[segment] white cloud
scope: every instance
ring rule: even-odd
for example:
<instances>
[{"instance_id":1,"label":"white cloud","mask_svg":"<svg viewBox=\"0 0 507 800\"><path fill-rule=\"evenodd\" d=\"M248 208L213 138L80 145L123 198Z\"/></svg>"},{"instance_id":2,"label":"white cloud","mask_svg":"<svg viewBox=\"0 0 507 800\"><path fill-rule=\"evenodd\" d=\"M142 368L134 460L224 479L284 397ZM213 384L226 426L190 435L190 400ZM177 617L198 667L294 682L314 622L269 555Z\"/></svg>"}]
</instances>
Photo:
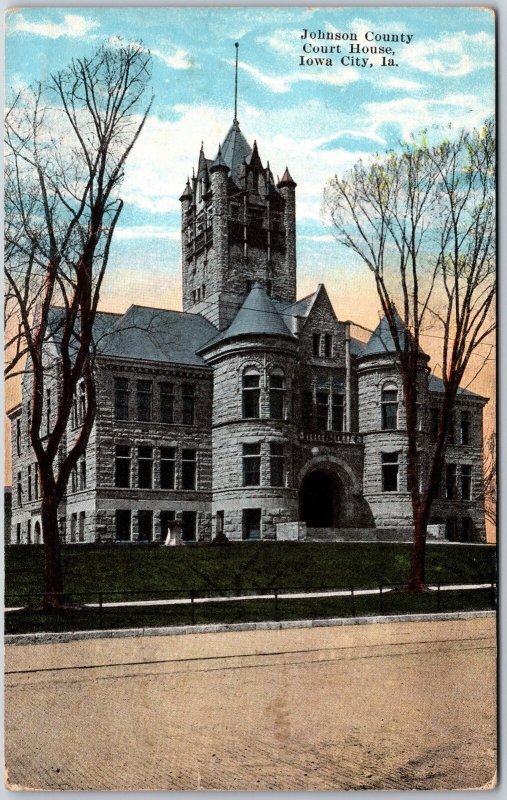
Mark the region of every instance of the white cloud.
<instances>
[{"instance_id":1,"label":"white cloud","mask_svg":"<svg viewBox=\"0 0 507 800\"><path fill-rule=\"evenodd\" d=\"M336 238L329 234L316 235L300 234L297 239L310 241L315 242L336 242Z\"/></svg>"},{"instance_id":2,"label":"white cloud","mask_svg":"<svg viewBox=\"0 0 507 800\"><path fill-rule=\"evenodd\" d=\"M495 42L493 36L483 32L472 34L462 32L452 35L446 34L438 39L428 39L412 44L404 50L404 61L413 68L422 72L449 77L462 77L484 67L489 67L493 64Z\"/></svg>"},{"instance_id":3,"label":"white cloud","mask_svg":"<svg viewBox=\"0 0 507 800\"><path fill-rule=\"evenodd\" d=\"M136 226L117 228L115 231L115 240L122 240L145 239L158 239L179 240L181 234L180 230L171 230L167 229L162 226L147 225Z\"/></svg>"},{"instance_id":4,"label":"white cloud","mask_svg":"<svg viewBox=\"0 0 507 800\"><path fill-rule=\"evenodd\" d=\"M181 70L189 69L194 66L196 66L195 61L189 52L181 48L177 48L171 53L166 53L160 50L151 49L150 52L156 57L163 61L164 64L172 69Z\"/></svg>"},{"instance_id":5,"label":"white cloud","mask_svg":"<svg viewBox=\"0 0 507 800\"><path fill-rule=\"evenodd\" d=\"M420 91L426 87L419 82L408 79L393 77L386 77L382 76L382 80L379 81L379 87L383 89L394 90Z\"/></svg>"},{"instance_id":6,"label":"white cloud","mask_svg":"<svg viewBox=\"0 0 507 800\"><path fill-rule=\"evenodd\" d=\"M7 17L7 31L9 34L16 33L26 33L49 38L54 39L65 37L77 38L86 36L90 31L99 25L98 21L85 18L76 14L64 13L62 22L59 23L48 21L35 22L27 19L21 12L11 11L9 17Z\"/></svg>"},{"instance_id":7,"label":"white cloud","mask_svg":"<svg viewBox=\"0 0 507 800\"><path fill-rule=\"evenodd\" d=\"M352 83L358 80L358 75L354 70L329 72L329 68L315 69L310 68L306 71L296 72L283 75L268 75L257 68L244 62L239 62L239 66L250 75L259 83L275 93L284 93L289 92L293 84L300 82L312 82L336 86L344 86Z\"/></svg>"},{"instance_id":8,"label":"white cloud","mask_svg":"<svg viewBox=\"0 0 507 800\"><path fill-rule=\"evenodd\" d=\"M284 29L280 30L276 30L266 36L261 36L257 37L256 41L262 44L266 44L275 51L293 54L294 52L294 43L293 38L288 35L292 32L288 29ZM295 30L293 34L297 34Z\"/></svg>"}]
</instances>

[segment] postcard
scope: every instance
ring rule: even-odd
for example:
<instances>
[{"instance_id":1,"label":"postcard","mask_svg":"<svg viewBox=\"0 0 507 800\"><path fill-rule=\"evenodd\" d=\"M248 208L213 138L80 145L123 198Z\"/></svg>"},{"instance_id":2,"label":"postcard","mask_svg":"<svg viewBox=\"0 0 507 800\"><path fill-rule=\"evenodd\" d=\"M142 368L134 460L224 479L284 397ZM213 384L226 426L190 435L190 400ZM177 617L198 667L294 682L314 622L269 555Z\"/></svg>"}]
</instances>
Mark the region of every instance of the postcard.
<instances>
[{"instance_id":1,"label":"postcard","mask_svg":"<svg viewBox=\"0 0 507 800\"><path fill-rule=\"evenodd\" d=\"M456 790L496 786L496 235L495 14L482 7L253 7L12 8L6 18L5 207L5 784L10 790Z\"/></svg>"}]
</instances>

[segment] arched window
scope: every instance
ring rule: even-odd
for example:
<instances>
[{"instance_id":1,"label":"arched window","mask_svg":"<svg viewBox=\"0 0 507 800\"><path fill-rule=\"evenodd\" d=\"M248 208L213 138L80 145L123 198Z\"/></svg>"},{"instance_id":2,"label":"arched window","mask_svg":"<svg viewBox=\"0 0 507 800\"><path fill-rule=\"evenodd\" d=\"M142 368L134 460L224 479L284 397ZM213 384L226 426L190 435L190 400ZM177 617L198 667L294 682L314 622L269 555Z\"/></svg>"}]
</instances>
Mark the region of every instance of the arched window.
<instances>
[{"instance_id":1,"label":"arched window","mask_svg":"<svg viewBox=\"0 0 507 800\"><path fill-rule=\"evenodd\" d=\"M269 401L270 417L274 419L284 419L285 403L285 383L284 374L281 369L276 369L271 372L269 376Z\"/></svg>"},{"instance_id":2,"label":"arched window","mask_svg":"<svg viewBox=\"0 0 507 800\"><path fill-rule=\"evenodd\" d=\"M398 403L398 387L394 384L387 384L382 387L381 402L381 424L382 430L397 430Z\"/></svg>"},{"instance_id":3,"label":"arched window","mask_svg":"<svg viewBox=\"0 0 507 800\"><path fill-rule=\"evenodd\" d=\"M243 418L259 418L260 414L260 375L255 369L251 368L243 372L242 387L242 414Z\"/></svg>"}]
</instances>

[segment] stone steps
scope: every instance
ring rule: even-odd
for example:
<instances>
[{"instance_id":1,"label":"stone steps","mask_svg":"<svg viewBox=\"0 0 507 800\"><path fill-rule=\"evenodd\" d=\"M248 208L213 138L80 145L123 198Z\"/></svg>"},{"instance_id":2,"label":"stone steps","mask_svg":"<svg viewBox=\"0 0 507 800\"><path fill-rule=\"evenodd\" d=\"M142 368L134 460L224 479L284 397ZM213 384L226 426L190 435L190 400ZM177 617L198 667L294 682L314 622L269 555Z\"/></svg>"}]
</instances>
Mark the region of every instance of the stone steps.
<instances>
[{"instance_id":1,"label":"stone steps","mask_svg":"<svg viewBox=\"0 0 507 800\"><path fill-rule=\"evenodd\" d=\"M411 538L409 532L393 528L389 529L363 528L308 528L307 531L306 541L315 542L410 542Z\"/></svg>"}]
</instances>

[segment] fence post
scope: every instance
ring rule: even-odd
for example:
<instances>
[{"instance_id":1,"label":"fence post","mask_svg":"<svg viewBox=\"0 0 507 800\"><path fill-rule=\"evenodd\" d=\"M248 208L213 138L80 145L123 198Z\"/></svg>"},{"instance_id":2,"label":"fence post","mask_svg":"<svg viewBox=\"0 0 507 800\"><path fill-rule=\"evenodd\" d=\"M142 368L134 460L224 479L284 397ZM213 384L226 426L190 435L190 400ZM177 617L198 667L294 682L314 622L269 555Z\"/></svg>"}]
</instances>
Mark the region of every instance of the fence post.
<instances>
[{"instance_id":1,"label":"fence post","mask_svg":"<svg viewBox=\"0 0 507 800\"><path fill-rule=\"evenodd\" d=\"M103 592L99 592L99 624L101 631L103 628Z\"/></svg>"},{"instance_id":2,"label":"fence post","mask_svg":"<svg viewBox=\"0 0 507 800\"><path fill-rule=\"evenodd\" d=\"M274 611L275 619L277 622L279 618L278 597L278 590L274 588Z\"/></svg>"},{"instance_id":3,"label":"fence post","mask_svg":"<svg viewBox=\"0 0 507 800\"><path fill-rule=\"evenodd\" d=\"M195 609L194 604L195 590L192 589L190 594L191 604L191 624L195 626Z\"/></svg>"},{"instance_id":4,"label":"fence post","mask_svg":"<svg viewBox=\"0 0 507 800\"><path fill-rule=\"evenodd\" d=\"M440 585L440 581L438 581L437 586L437 609L440 613L441 607L441 600Z\"/></svg>"},{"instance_id":5,"label":"fence post","mask_svg":"<svg viewBox=\"0 0 507 800\"><path fill-rule=\"evenodd\" d=\"M381 584L379 587L379 594L380 608L380 612L383 616L384 612L383 591L383 588Z\"/></svg>"},{"instance_id":6,"label":"fence post","mask_svg":"<svg viewBox=\"0 0 507 800\"><path fill-rule=\"evenodd\" d=\"M351 586L351 606L352 616L354 617L356 616L355 599L354 592L354 588L355 587Z\"/></svg>"}]
</instances>

